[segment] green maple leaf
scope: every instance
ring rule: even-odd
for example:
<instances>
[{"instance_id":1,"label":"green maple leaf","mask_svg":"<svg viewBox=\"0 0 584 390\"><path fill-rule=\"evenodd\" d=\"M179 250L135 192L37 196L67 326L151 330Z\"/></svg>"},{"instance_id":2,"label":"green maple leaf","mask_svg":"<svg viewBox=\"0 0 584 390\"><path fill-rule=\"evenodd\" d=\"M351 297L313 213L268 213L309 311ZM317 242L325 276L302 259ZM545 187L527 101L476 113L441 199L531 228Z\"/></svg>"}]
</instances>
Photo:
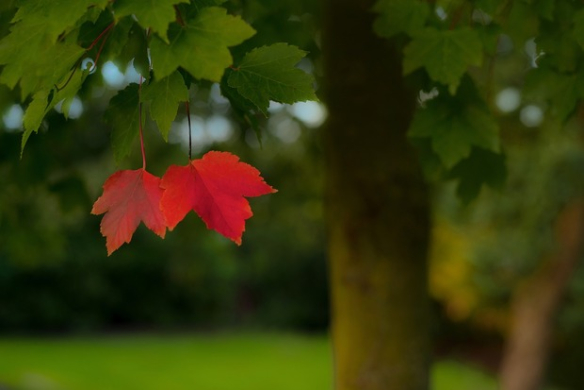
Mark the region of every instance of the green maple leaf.
<instances>
[{"instance_id":1,"label":"green maple leaf","mask_svg":"<svg viewBox=\"0 0 584 390\"><path fill-rule=\"evenodd\" d=\"M131 31L141 29L132 18L124 18L115 24L115 27L111 29L100 58L104 61L112 61L123 70L127 66L129 61L137 55L141 57L141 46L139 36L135 35L131 42ZM91 34L87 44L88 46L113 20L105 18L100 23L99 27L96 28L92 26L86 34ZM147 44L145 44L145 50L147 50Z\"/></svg>"},{"instance_id":2,"label":"green maple leaf","mask_svg":"<svg viewBox=\"0 0 584 390\"><path fill-rule=\"evenodd\" d=\"M388 38L402 32L412 35L416 32L422 29L430 13L430 8L427 3L419 0L379 0L372 9L379 14L374 24L374 29L378 35Z\"/></svg>"},{"instance_id":3,"label":"green maple leaf","mask_svg":"<svg viewBox=\"0 0 584 390\"><path fill-rule=\"evenodd\" d=\"M544 67L529 70L526 76L522 93L525 99L549 103L550 112L562 121L567 120L575 110L580 99L584 97L584 75L580 74L563 74Z\"/></svg>"},{"instance_id":4,"label":"green maple leaf","mask_svg":"<svg viewBox=\"0 0 584 390\"><path fill-rule=\"evenodd\" d=\"M505 32L511 39L515 45L523 45L525 41L534 37L539 36L538 32L540 24L540 20L535 9L534 4L527 2L519 1L515 1L509 4L510 9L506 11Z\"/></svg>"},{"instance_id":5,"label":"green maple leaf","mask_svg":"<svg viewBox=\"0 0 584 390\"><path fill-rule=\"evenodd\" d=\"M451 94L455 93L462 77L469 66L479 66L482 62L482 42L477 32L467 28L443 31L432 28L428 28L416 35L404 50L404 74L408 74L419 68L424 67L433 80L449 86L449 90Z\"/></svg>"},{"instance_id":6,"label":"green maple leaf","mask_svg":"<svg viewBox=\"0 0 584 390\"><path fill-rule=\"evenodd\" d=\"M260 145L262 145L262 140L261 133L257 116L257 108L252 102L240 95L237 89L229 87L227 81L227 77L223 77L220 87L222 95L229 100L231 108L240 120L253 129Z\"/></svg>"},{"instance_id":7,"label":"green maple leaf","mask_svg":"<svg viewBox=\"0 0 584 390\"><path fill-rule=\"evenodd\" d=\"M33 99L28 106L23 118L24 131L21 143L21 157L27 142L30 136L33 132L37 132L47 111L48 111L50 102L49 97L50 92L45 90L36 93L33 97Z\"/></svg>"},{"instance_id":8,"label":"green maple leaf","mask_svg":"<svg viewBox=\"0 0 584 390\"><path fill-rule=\"evenodd\" d=\"M23 76L22 70L29 70L30 67L34 68L38 58L36 53L44 51L47 46L51 46L49 40L42 34L42 30L37 30L28 32L21 30L16 30L0 41L0 65L4 65L0 78L0 82L6 85L12 90ZM33 68L33 73L28 75L35 77L36 72ZM23 92L23 98L28 95ZM22 51L22 47L27 48Z\"/></svg>"},{"instance_id":9,"label":"green maple leaf","mask_svg":"<svg viewBox=\"0 0 584 390\"><path fill-rule=\"evenodd\" d=\"M499 151L498 125L492 116L484 107L472 102L462 106L456 102L441 102L431 101L426 108L420 108L416 113L408 133L409 137L420 138L430 138L433 151L437 154L445 167L450 168L470 155L473 146L497 152Z\"/></svg>"},{"instance_id":10,"label":"green maple leaf","mask_svg":"<svg viewBox=\"0 0 584 390\"><path fill-rule=\"evenodd\" d=\"M110 101L104 116L105 121L112 127L112 145L115 159L118 163L130 153L134 141L139 131L139 86L136 84L131 84L124 89L118 92Z\"/></svg>"},{"instance_id":11,"label":"green maple leaf","mask_svg":"<svg viewBox=\"0 0 584 390\"><path fill-rule=\"evenodd\" d=\"M24 130L21 145L21 157L28 140L31 134L38 131L43 119L52 108L58 103L63 101L63 113L67 118L68 114L67 107L70 103L81 87L84 81L89 74L87 70L75 72L67 82L61 87L55 87L51 89L43 89L35 93L31 102L28 106L24 115L23 120Z\"/></svg>"},{"instance_id":12,"label":"green maple leaf","mask_svg":"<svg viewBox=\"0 0 584 390\"><path fill-rule=\"evenodd\" d=\"M122 66L122 70L133 59L133 65L137 72L141 74L144 78L148 78L150 66L148 56L148 46L145 32L138 24L134 23L127 33L127 37L123 37L122 40L125 44L123 45L116 58Z\"/></svg>"},{"instance_id":13,"label":"green maple leaf","mask_svg":"<svg viewBox=\"0 0 584 390\"><path fill-rule=\"evenodd\" d=\"M453 168L446 177L452 179L458 179L457 194L463 202L468 203L477 197L483 185L487 185L495 189L503 187L507 176L507 172L505 155L486 150L479 148L473 148L468 158L460 162Z\"/></svg>"},{"instance_id":14,"label":"green maple leaf","mask_svg":"<svg viewBox=\"0 0 584 390\"><path fill-rule=\"evenodd\" d=\"M187 22L185 26L180 26L172 23L168 33L170 43L168 44L154 35L150 45L153 70L156 77L160 79L168 76L179 67L183 68L196 78L219 82L226 68L233 63L228 47L237 45L255 34L255 30L239 17L227 15L225 8L215 7L208 7L201 10L193 20Z\"/></svg>"},{"instance_id":15,"label":"green maple leaf","mask_svg":"<svg viewBox=\"0 0 584 390\"><path fill-rule=\"evenodd\" d=\"M155 120L164 139L167 141L172 122L175 118L180 102L184 102L188 101L188 90L185 85L183 78L178 71L165 78L151 83L143 88L142 99L145 102L150 101L150 115Z\"/></svg>"},{"instance_id":16,"label":"green maple leaf","mask_svg":"<svg viewBox=\"0 0 584 390\"><path fill-rule=\"evenodd\" d=\"M76 44L65 42L52 43L42 29L33 31L25 31L17 29L0 41L0 65L4 65L0 78L0 82L12 89L20 82L22 99L24 100L29 94L34 93L42 89L48 90L60 82L71 72L74 65L86 51ZM43 58L59 59L50 63L38 60Z\"/></svg>"},{"instance_id":17,"label":"green maple leaf","mask_svg":"<svg viewBox=\"0 0 584 390\"><path fill-rule=\"evenodd\" d=\"M167 33L168 25L176 19L174 4L189 2L186 0L117 0L114 4L114 9L116 18L121 18L130 15L134 15L142 27L146 28L150 28L160 36L164 41L168 43Z\"/></svg>"},{"instance_id":18,"label":"green maple leaf","mask_svg":"<svg viewBox=\"0 0 584 390\"><path fill-rule=\"evenodd\" d=\"M15 25L12 31L19 30L30 33L39 30L48 36L50 40L54 42L59 36L69 28L74 26L78 20L82 18L88 11L89 7L96 7L102 10L110 0L77 0L73 1L67 0L21 0L18 4L18 9L12 21Z\"/></svg>"},{"instance_id":19,"label":"green maple leaf","mask_svg":"<svg viewBox=\"0 0 584 390\"><path fill-rule=\"evenodd\" d=\"M67 43L53 45L47 48L42 54L43 58L54 58L59 60L54 64L48 67L46 63L37 60L34 65L27 68L34 68L37 79L37 85L32 83L26 89L28 76L25 72L21 82L21 87L27 90L35 88L51 87L56 85L68 78L79 60L85 52L84 49L75 44Z\"/></svg>"},{"instance_id":20,"label":"green maple leaf","mask_svg":"<svg viewBox=\"0 0 584 390\"><path fill-rule=\"evenodd\" d=\"M75 72L72 76L68 81L66 85L60 87L60 89L54 89L55 95L53 100L54 104L51 108L58 104L59 102L63 102L62 107L62 112L66 119L68 118L70 105L77 94L81 88L85 80L89 75L89 69L83 69L85 70Z\"/></svg>"},{"instance_id":21,"label":"green maple leaf","mask_svg":"<svg viewBox=\"0 0 584 390\"><path fill-rule=\"evenodd\" d=\"M240 94L251 102L266 115L270 100L282 103L291 103L309 100L318 100L313 90L313 77L294 66L307 54L296 47L281 43L257 48L246 54L237 67L229 73L228 85L236 89Z\"/></svg>"}]
</instances>

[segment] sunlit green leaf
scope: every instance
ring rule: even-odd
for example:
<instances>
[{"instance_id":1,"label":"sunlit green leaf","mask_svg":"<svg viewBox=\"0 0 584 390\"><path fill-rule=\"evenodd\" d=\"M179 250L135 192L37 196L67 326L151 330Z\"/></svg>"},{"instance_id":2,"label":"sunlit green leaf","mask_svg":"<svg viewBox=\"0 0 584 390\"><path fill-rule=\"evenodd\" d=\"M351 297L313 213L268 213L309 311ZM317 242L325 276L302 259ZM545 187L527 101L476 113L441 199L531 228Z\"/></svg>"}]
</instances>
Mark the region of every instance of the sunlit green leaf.
<instances>
[{"instance_id":1,"label":"sunlit green leaf","mask_svg":"<svg viewBox=\"0 0 584 390\"><path fill-rule=\"evenodd\" d=\"M291 103L309 100L318 100L313 89L313 77L294 66L305 56L305 52L293 46L281 43L255 49L248 53L228 77L229 86L237 89L240 94L251 102L266 114L270 100L282 103Z\"/></svg>"},{"instance_id":2,"label":"sunlit green leaf","mask_svg":"<svg viewBox=\"0 0 584 390\"><path fill-rule=\"evenodd\" d=\"M48 36L50 40L54 42L60 34L76 23L79 19L83 17L90 7L96 7L102 10L110 0L77 0L73 1L65 0L20 0L18 10L12 21L14 23L18 22L13 28L13 32L22 31L32 33L36 31Z\"/></svg>"},{"instance_id":3,"label":"sunlit green leaf","mask_svg":"<svg viewBox=\"0 0 584 390\"><path fill-rule=\"evenodd\" d=\"M37 32L23 33L12 33L0 41L0 65L5 65L0 76L0 82L12 88L19 82L23 99L41 89L48 90L68 76L77 62L86 51L79 46L71 43L52 43L41 33ZM54 61L50 61L46 59L59 59Z\"/></svg>"},{"instance_id":4,"label":"sunlit green leaf","mask_svg":"<svg viewBox=\"0 0 584 390\"><path fill-rule=\"evenodd\" d=\"M194 77L198 79L206 79L219 82L225 70L232 62L232 58L228 48L244 41L254 34L255 30L239 17L227 15L225 8L215 7L209 7L201 10L193 20L187 22L184 28L174 23L169 29L168 36L171 43L168 44L154 35L150 46L154 73L157 78L163 78L169 75L180 66L186 70Z\"/></svg>"}]
</instances>

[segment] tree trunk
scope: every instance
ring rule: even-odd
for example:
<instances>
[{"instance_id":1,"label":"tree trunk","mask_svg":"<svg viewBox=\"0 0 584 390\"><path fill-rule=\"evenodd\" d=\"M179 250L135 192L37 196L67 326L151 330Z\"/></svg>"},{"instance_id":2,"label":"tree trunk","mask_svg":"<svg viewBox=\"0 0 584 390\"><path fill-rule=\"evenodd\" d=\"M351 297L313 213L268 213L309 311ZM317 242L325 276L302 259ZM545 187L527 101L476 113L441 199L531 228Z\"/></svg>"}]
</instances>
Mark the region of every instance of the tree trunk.
<instances>
[{"instance_id":1,"label":"tree trunk","mask_svg":"<svg viewBox=\"0 0 584 390\"><path fill-rule=\"evenodd\" d=\"M427 390L430 354L427 282L427 249L429 237L429 210L427 189L414 152L405 135L416 106L416 92L407 88L402 77L401 54L388 42L377 38L372 31L372 0L325 0L323 42L326 102L329 110L329 120L324 129L324 146L326 158L326 205L332 312L332 336L333 340L336 390Z\"/></svg>"},{"instance_id":2,"label":"tree trunk","mask_svg":"<svg viewBox=\"0 0 584 390\"><path fill-rule=\"evenodd\" d=\"M569 204L560 214L555 224L556 250L547 257L539 268L516 292L511 307L512 321L500 372L501 390L536 390L542 388L551 338L553 334L554 317L561 305L561 299L583 251L584 225L584 200L580 199Z\"/></svg>"}]
</instances>

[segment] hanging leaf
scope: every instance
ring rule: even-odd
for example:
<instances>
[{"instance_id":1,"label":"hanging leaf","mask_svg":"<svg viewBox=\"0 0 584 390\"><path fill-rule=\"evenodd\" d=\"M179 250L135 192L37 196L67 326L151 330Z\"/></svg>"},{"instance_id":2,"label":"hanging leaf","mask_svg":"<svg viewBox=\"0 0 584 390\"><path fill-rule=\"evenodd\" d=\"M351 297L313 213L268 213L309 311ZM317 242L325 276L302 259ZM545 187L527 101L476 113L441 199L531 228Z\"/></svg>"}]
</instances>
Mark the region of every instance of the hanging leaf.
<instances>
[{"instance_id":1,"label":"hanging leaf","mask_svg":"<svg viewBox=\"0 0 584 390\"><path fill-rule=\"evenodd\" d=\"M171 231L184 218L189 211L194 210L203 220L209 229L213 229L240 245L242 235L245 229L245 220L253 215L249 204L245 197L253 197L276 192L272 187L265 183L258 170L251 166L239 161L238 156L225 152L210 151L200 159L191 161L187 166L178 166L174 165L168 168L161 181L161 186L164 190L161 200L160 207Z\"/></svg>"},{"instance_id":2,"label":"hanging leaf","mask_svg":"<svg viewBox=\"0 0 584 390\"><path fill-rule=\"evenodd\" d=\"M185 85L183 78L177 70L169 76L161 80L155 81L144 87L141 99L145 102L150 102L150 111L151 117L155 120L162 135L166 142L168 139L168 134L171 128L172 121L175 119L180 102L184 102L188 101L188 90Z\"/></svg>"},{"instance_id":3,"label":"hanging leaf","mask_svg":"<svg viewBox=\"0 0 584 390\"><path fill-rule=\"evenodd\" d=\"M103 187L104 191L102 196L94 203L91 213L96 215L105 214L101 222L101 233L106 239L106 246L109 256L122 245L131 241L133 234L141 222L160 237L165 238L166 224L162 213L159 207L162 191L159 178L142 169L136 170L122 170L115 173L108 178Z\"/></svg>"}]
</instances>

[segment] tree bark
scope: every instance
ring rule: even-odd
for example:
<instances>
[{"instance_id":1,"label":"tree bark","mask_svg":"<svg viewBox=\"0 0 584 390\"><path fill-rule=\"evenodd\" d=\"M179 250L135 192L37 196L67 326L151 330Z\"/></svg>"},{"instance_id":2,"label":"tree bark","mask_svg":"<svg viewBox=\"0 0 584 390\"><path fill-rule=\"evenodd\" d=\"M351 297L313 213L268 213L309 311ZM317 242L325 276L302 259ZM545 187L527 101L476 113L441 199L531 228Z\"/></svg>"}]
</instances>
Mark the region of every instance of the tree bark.
<instances>
[{"instance_id":1,"label":"tree bark","mask_svg":"<svg viewBox=\"0 0 584 390\"><path fill-rule=\"evenodd\" d=\"M429 204L427 190L416 156L406 137L406 132L416 107L416 93L404 84L401 66L401 53L387 41L377 38L372 31L372 0L324 0L323 43L325 97L329 112L323 140L326 160L326 212L332 312L332 331L336 390L427 390L430 355L429 328L429 304L427 290L427 250L429 238Z\"/></svg>"},{"instance_id":2,"label":"tree bark","mask_svg":"<svg viewBox=\"0 0 584 390\"><path fill-rule=\"evenodd\" d=\"M584 251L584 200L580 199L567 205L559 215L555 224L556 250L545 258L536 272L520 286L514 296L511 308L512 320L500 371L500 380L501 390L536 390L542 388L551 339L553 334L554 318L561 305L561 298L575 270L576 266Z\"/></svg>"}]
</instances>

